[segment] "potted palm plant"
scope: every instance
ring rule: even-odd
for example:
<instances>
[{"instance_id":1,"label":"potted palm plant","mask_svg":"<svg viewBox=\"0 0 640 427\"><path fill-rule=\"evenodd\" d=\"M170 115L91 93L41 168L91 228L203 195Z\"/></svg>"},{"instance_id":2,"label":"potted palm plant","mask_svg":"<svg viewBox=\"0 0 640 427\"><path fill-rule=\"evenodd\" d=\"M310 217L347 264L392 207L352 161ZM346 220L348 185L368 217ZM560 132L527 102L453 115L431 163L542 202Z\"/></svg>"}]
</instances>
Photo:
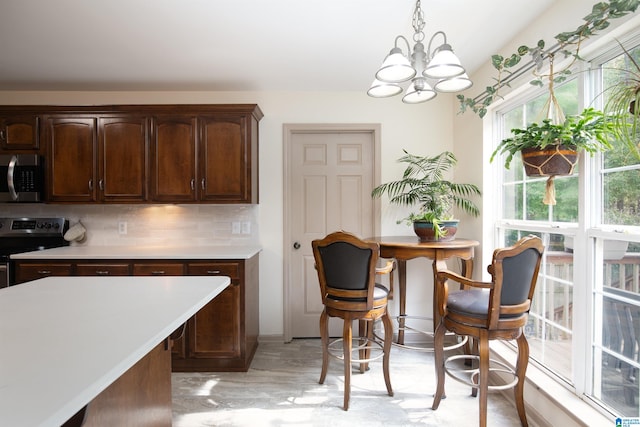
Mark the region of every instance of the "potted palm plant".
<instances>
[{"instance_id":1,"label":"potted palm plant","mask_svg":"<svg viewBox=\"0 0 640 427\"><path fill-rule=\"evenodd\" d=\"M446 151L433 157L413 155L404 150L405 155L399 158L398 162L407 164L403 174L402 179L382 184L373 189L371 197L380 197L386 194L389 198L390 203L402 206L409 206L418 205L419 209L397 223L406 222L413 225L414 230L421 241L452 240L457 230L458 220L454 219L451 211L454 206L459 208L473 216L478 216L479 210L470 197L481 194L479 188L472 184L458 184L444 179L444 174L457 164L457 160L453 153Z\"/></svg>"}]
</instances>

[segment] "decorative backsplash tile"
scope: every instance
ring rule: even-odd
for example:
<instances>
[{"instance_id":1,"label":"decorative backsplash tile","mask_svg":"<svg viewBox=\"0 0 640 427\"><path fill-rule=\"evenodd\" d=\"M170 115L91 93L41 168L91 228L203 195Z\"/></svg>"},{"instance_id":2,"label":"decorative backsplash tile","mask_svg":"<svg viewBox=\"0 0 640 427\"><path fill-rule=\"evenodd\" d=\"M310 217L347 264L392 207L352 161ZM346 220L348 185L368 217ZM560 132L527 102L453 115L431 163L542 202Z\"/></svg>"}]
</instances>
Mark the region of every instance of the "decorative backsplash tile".
<instances>
[{"instance_id":1,"label":"decorative backsplash tile","mask_svg":"<svg viewBox=\"0 0 640 427\"><path fill-rule=\"evenodd\" d=\"M259 244L257 213L258 206L252 205L59 205L37 204L1 204L0 209L0 217L66 217L72 225L80 221L87 230L86 240L80 245L103 246L151 246L155 245L174 246L192 245L196 246L221 245ZM126 235L120 232L126 227Z\"/></svg>"}]
</instances>

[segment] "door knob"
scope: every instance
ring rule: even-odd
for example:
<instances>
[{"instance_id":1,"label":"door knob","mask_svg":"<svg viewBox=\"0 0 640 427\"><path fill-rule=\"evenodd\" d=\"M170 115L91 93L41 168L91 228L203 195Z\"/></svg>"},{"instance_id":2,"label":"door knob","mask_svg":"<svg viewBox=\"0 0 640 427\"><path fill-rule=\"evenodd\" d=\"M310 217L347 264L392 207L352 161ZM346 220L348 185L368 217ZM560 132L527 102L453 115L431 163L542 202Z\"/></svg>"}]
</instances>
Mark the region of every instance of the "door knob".
<instances>
[{"instance_id":1,"label":"door knob","mask_svg":"<svg viewBox=\"0 0 640 427\"><path fill-rule=\"evenodd\" d=\"M298 250L301 246L299 242L295 242L293 245L293 248L297 250L297 248Z\"/></svg>"}]
</instances>

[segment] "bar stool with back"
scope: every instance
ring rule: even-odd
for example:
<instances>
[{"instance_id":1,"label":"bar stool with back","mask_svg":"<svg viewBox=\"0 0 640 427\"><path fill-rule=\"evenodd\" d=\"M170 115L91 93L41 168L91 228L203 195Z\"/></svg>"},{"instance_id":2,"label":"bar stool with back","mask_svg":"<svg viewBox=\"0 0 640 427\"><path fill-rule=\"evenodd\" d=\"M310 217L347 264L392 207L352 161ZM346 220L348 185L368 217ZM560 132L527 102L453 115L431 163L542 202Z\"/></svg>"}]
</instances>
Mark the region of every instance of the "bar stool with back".
<instances>
[{"instance_id":1,"label":"bar stool with back","mask_svg":"<svg viewBox=\"0 0 640 427\"><path fill-rule=\"evenodd\" d=\"M393 396L389 373L389 357L393 335L392 322L387 310L387 304L389 291L383 286L376 283L376 266L379 256L379 243L363 241L351 233L340 231L329 234L325 238L312 241L312 246L324 307L320 319L320 330L323 354L322 369L319 383L323 384L327 374L331 345L342 340L342 358L344 362L344 399L343 410L349 410L351 363L359 363L360 372L364 373L368 368L368 362L383 357L383 372L388 395ZM329 343L328 320L330 316L340 318L344 321L342 338ZM352 323L355 319L359 321L358 355L357 359L352 359L353 345ZM384 331L384 339L382 343L373 337L373 322L382 319ZM372 357L372 349L377 351Z\"/></svg>"},{"instance_id":2,"label":"bar stool with back","mask_svg":"<svg viewBox=\"0 0 640 427\"><path fill-rule=\"evenodd\" d=\"M536 284L544 247L539 237L528 236L521 239L512 246L494 250L492 264L487 268L492 277L491 282L480 282L471 280L450 271L444 270L437 273L436 282L436 297L441 319L436 329L434 340L437 386L432 409L437 409L444 394L445 372L459 380L448 367L448 361L471 358L479 360L479 368L463 370L471 375L467 383L472 386L474 397L479 389L479 425L483 427L487 426L487 394L490 389L514 387L516 407L522 426L527 426L523 393L525 376L529 357L529 347L523 329L526 324ZM490 371L489 340L517 340L518 353L515 371L510 371L514 376L513 382L495 387L488 384ZM444 359L444 338L447 330L459 335L472 337L477 345L477 356L459 355ZM462 290L448 292L448 280L462 285ZM506 365L498 369L504 371Z\"/></svg>"}]
</instances>

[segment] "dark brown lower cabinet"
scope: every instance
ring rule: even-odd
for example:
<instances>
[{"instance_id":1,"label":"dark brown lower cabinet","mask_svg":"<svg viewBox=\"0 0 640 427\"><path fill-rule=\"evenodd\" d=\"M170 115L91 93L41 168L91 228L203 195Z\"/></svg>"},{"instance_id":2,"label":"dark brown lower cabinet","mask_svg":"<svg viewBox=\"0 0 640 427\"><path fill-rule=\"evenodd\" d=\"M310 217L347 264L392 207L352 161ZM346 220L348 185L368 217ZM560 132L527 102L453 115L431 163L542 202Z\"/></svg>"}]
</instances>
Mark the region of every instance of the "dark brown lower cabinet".
<instances>
[{"instance_id":1,"label":"dark brown lower cabinet","mask_svg":"<svg viewBox=\"0 0 640 427\"><path fill-rule=\"evenodd\" d=\"M50 275L129 275L140 276L159 275L226 276L231 278L231 285L188 320L182 337L174 341L172 349L172 370L187 372L244 371L248 370L258 345L259 323L259 255L247 259L217 260L151 260L147 261L111 260L107 263L103 260L66 260L62 261L16 260L16 278L18 283L33 280Z\"/></svg>"}]
</instances>

